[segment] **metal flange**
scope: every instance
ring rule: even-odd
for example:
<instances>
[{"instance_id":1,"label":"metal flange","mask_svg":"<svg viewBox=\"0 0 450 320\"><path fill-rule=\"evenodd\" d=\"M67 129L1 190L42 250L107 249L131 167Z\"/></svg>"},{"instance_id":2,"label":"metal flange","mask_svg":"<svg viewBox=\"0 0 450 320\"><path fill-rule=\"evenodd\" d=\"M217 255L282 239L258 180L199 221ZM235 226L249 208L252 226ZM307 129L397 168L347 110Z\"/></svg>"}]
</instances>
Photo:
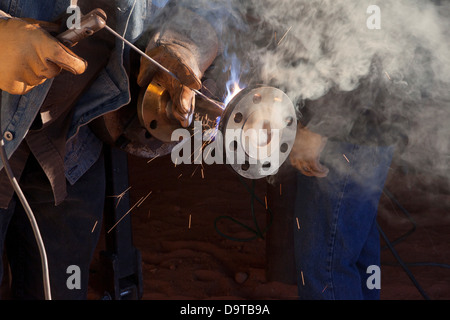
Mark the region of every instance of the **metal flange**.
<instances>
[{"instance_id":1,"label":"metal flange","mask_svg":"<svg viewBox=\"0 0 450 320\"><path fill-rule=\"evenodd\" d=\"M297 120L294 105L288 96L282 91L274 87L260 86L247 88L238 93L227 106L221 118L219 129L222 132L227 163L241 176L251 179L258 179L275 174L288 157L293 147L297 128Z\"/></svg>"}]
</instances>

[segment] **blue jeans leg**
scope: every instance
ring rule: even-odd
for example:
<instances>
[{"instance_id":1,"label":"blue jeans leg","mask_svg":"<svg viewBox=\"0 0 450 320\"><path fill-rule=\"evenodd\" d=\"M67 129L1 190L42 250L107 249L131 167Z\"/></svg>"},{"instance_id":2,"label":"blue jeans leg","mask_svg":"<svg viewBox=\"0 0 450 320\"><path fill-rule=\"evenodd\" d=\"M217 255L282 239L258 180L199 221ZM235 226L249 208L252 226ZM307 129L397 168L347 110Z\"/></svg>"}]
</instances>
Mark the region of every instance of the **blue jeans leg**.
<instances>
[{"instance_id":1,"label":"blue jeans leg","mask_svg":"<svg viewBox=\"0 0 450 320\"><path fill-rule=\"evenodd\" d=\"M87 299L88 290L89 268L99 237L101 228L105 195L105 180L104 161L102 156L85 175L74 185L67 185L68 196L64 202L55 207L53 194L49 182L34 158L30 158L21 179L20 184L25 195L34 213L45 245L48 258L51 289L53 300ZM6 239L6 248L12 274L12 299L44 299L41 262L34 235L27 217L20 203L16 200L15 210L9 223ZM67 287L67 281L74 271L68 272L68 267L76 264L80 269L80 289Z\"/></svg>"},{"instance_id":2,"label":"blue jeans leg","mask_svg":"<svg viewBox=\"0 0 450 320\"><path fill-rule=\"evenodd\" d=\"M379 237L376 225L376 216L379 201L392 158L393 147L360 146L341 142L329 141L323 153L322 161L330 170L326 178L312 178L298 174L295 214L294 238L296 266L298 274L298 290L300 299L379 299L379 289L367 289L367 267L371 265L379 266L380 246Z\"/></svg>"}]
</instances>

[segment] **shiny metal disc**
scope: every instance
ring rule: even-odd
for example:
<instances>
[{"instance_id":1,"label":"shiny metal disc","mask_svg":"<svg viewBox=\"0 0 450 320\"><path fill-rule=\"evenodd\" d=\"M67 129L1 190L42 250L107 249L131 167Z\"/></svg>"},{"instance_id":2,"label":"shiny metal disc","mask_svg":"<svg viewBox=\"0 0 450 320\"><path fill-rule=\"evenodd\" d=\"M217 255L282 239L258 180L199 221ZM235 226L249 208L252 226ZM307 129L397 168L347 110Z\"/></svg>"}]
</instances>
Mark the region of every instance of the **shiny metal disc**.
<instances>
[{"instance_id":1,"label":"shiny metal disc","mask_svg":"<svg viewBox=\"0 0 450 320\"><path fill-rule=\"evenodd\" d=\"M297 122L295 108L289 97L282 91L276 88L263 86L244 89L238 93L226 107L219 126L220 131L222 132L227 163L241 176L251 179L258 179L275 174L288 157L294 143L297 127Z\"/></svg>"}]
</instances>

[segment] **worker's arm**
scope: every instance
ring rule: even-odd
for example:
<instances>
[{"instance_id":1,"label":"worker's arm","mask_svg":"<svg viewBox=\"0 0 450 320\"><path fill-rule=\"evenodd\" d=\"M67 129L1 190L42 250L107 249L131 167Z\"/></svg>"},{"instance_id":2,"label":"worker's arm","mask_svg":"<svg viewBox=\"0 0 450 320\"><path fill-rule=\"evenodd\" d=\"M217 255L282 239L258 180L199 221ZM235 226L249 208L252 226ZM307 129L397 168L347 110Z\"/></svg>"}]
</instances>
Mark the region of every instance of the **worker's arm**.
<instances>
[{"instance_id":1,"label":"worker's arm","mask_svg":"<svg viewBox=\"0 0 450 320\"><path fill-rule=\"evenodd\" d=\"M151 62L142 58L138 81L139 86L146 87L151 81L155 81L167 89L170 94L175 107L173 111L175 118L185 127L189 126L195 106L195 95L191 89L198 89L202 88L201 79L203 74L217 56L218 52L218 38L215 30L205 18L186 8L178 6L167 9L167 13L161 20L162 24L154 33L150 39L145 52L175 74L180 81L178 81L166 73L156 68Z\"/></svg>"},{"instance_id":2,"label":"worker's arm","mask_svg":"<svg viewBox=\"0 0 450 320\"><path fill-rule=\"evenodd\" d=\"M22 19L11 17L3 12L0 12L0 89L9 93L21 95L26 93L36 86L57 75L64 69L74 74L80 74L84 72L87 66L86 61L76 55L48 33L36 23Z\"/></svg>"}]
</instances>

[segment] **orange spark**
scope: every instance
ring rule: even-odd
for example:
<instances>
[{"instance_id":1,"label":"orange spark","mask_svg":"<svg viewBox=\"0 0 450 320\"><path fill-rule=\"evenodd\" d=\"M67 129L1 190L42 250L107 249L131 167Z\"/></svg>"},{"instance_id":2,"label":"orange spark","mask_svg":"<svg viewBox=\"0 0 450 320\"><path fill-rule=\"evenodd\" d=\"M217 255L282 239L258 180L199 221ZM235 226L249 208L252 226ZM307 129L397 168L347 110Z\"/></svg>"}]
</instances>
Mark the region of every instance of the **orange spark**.
<instances>
[{"instance_id":1,"label":"orange spark","mask_svg":"<svg viewBox=\"0 0 450 320\"><path fill-rule=\"evenodd\" d=\"M345 158L348 163L350 163L350 162L346 155L344 153L343 156Z\"/></svg>"},{"instance_id":2,"label":"orange spark","mask_svg":"<svg viewBox=\"0 0 450 320\"><path fill-rule=\"evenodd\" d=\"M98 223L98 220L97 220L94 225L91 231L91 233L93 233Z\"/></svg>"},{"instance_id":3,"label":"orange spark","mask_svg":"<svg viewBox=\"0 0 450 320\"><path fill-rule=\"evenodd\" d=\"M106 232L109 233L124 219L122 218L124 218L139 204L141 203L144 197L141 197L140 200L139 200L134 204L132 208L127 211L115 224Z\"/></svg>"}]
</instances>

